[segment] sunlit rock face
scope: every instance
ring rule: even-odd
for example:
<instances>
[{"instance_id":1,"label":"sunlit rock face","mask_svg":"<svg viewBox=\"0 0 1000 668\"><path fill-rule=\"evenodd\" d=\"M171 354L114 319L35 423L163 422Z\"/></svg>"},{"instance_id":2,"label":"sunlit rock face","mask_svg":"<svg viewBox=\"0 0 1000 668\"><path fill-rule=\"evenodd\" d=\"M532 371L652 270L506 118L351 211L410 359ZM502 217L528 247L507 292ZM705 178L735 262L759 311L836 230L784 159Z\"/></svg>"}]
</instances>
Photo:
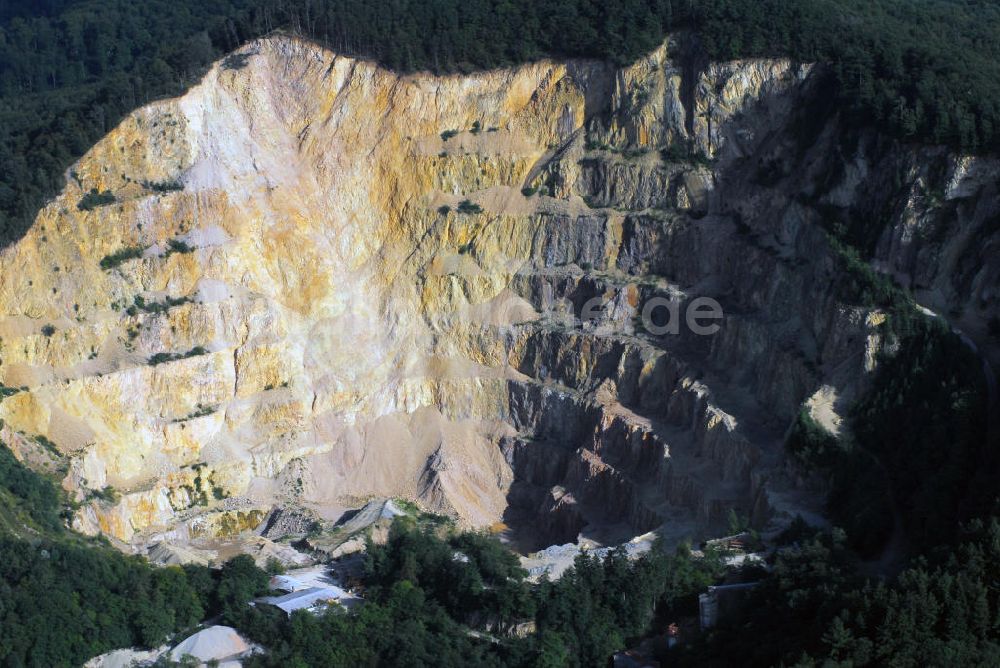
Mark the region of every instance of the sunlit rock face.
<instances>
[{"instance_id":1,"label":"sunlit rock face","mask_svg":"<svg viewBox=\"0 0 1000 668\"><path fill-rule=\"evenodd\" d=\"M804 400L834 428L883 342L879 314L839 302L818 208L796 195L834 165L854 164L811 196L829 206L858 207L875 197L856 171L871 168L870 142L846 157L833 151L838 120L825 120L803 148L798 124L821 82L812 68L783 61L742 61L691 68L672 43L622 71L598 62L539 63L462 77L402 76L286 36L249 44L216 66L184 96L138 109L72 167L62 194L41 212L27 236L0 256L0 376L12 393L0 405L4 438L23 458L63 460L66 487L84 502L74 524L134 544L251 529L273 505L350 506L372 496L406 496L478 527L502 520L523 529L525 546L588 536L606 542L660 527L669 535L699 534L718 526L731 508L761 523L805 508L782 463L781 434ZM688 303L700 295L716 299L726 312L717 334L653 334L638 325L644 304L656 296ZM983 258L962 264L978 283L932 274L936 290L975 305L977 322L997 309ZM945 253L907 240L903 221L886 233L881 253L896 269L921 274L920 260ZM951 192L985 188L962 176L994 168L942 155L954 167ZM896 170L916 183L918 156L896 148ZM595 320L580 322L581 308L595 296L603 306ZM981 225L982 211L962 219L965 228ZM120 496L93 497L110 485Z\"/></svg>"}]
</instances>

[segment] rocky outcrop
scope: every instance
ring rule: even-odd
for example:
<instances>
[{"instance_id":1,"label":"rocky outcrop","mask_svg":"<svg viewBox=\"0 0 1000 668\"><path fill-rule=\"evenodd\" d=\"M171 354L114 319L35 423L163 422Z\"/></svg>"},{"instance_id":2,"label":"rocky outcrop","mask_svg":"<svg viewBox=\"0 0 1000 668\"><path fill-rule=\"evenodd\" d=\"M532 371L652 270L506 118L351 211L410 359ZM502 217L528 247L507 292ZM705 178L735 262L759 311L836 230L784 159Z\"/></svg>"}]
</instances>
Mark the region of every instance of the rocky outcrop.
<instances>
[{"instance_id":1,"label":"rocky outcrop","mask_svg":"<svg viewBox=\"0 0 1000 668\"><path fill-rule=\"evenodd\" d=\"M0 256L0 373L7 395L0 406L6 436L23 453L46 450L66 465L64 485L84 503L75 526L134 545L268 528L274 506L343 507L374 497L409 497L477 526L506 519L526 545L568 541L583 535L605 543L658 527L675 536L713 531L732 508L760 523L801 510L783 461L781 436L801 404L819 391L832 422L861 387L884 340L879 312L846 302L822 227L832 217L886 216L873 245L881 265L933 297L930 304L957 304L962 325L983 341L998 311L994 163L898 145L844 129L836 116L822 112L823 69L783 61L753 60L698 66L688 44L676 39L633 66L618 70L598 62L539 63L462 77L403 76L279 35L242 47L246 66L218 65L184 96L140 108L72 167L63 193L44 209L25 238ZM660 331L673 304L681 315L706 296L724 309L718 332ZM661 304L650 322L642 314L650 302Z\"/></svg>"}]
</instances>

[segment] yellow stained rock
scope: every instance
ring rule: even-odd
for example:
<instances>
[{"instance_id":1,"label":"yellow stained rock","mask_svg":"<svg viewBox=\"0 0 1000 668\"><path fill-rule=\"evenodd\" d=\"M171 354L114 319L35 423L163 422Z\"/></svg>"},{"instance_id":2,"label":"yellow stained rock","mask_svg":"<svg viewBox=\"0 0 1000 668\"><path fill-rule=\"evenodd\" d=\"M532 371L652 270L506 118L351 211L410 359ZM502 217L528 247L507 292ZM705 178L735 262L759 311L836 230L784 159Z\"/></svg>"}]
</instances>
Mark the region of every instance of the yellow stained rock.
<instances>
[{"instance_id":1,"label":"yellow stained rock","mask_svg":"<svg viewBox=\"0 0 1000 668\"><path fill-rule=\"evenodd\" d=\"M588 108L599 102L630 111L616 114L611 137L654 148L685 131L678 76L670 67L666 46L618 74L601 63L536 63L462 77L402 76L289 37L275 36L244 46L248 66L234 71L216 65L185 95L141 108L128 116L69 170L64 191L41 211L23 240L0 254L0 381L29 389L0 402L0 418L12 429L51 438L71 459L65 486L79 494L113 485L122 494L117 504L88 503L76 518L78 528L138 543L222 502L195 484L193 465L230 496L264 509L283 499L323 505L374 495L422 496L427 507L455 512L472 524L489 525L500 520L512 474L496 446L508 406L508 358L525 340L509 327L538 317L527 301L513 298L509 285L537 254L540 213L583 213L588 209L565 188L559 197L525 197L521 192L540 160L561 146L581 151ZM788 63L755 61L708 71L700 111L726 115L791 71ZM259 524L257 510L219 515L199 527L227 535ZM420 482L429 458L438 455L449 462L431 487ZM89 190L112 193L115 202L87 209L79 205ZM596 81L616 77L611 101L595 99ZM699 116L695 137L710 155L715 141ZM464 199L481 207L482 213L459 213Z\"/></svg>"}]
</instances>

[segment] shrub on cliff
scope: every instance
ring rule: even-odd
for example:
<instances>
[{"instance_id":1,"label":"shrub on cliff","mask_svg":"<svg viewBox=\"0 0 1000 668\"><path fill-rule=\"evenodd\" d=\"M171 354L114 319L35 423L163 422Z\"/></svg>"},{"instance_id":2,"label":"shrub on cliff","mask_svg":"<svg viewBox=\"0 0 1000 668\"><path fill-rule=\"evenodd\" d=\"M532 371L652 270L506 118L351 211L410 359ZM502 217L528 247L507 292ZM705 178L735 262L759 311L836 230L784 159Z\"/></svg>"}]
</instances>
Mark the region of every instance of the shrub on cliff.
<instances>
[{"instance_id":1,"label":"shrub on cliff","mask_svg":"<svg viewBox=\"0 0 1000 668\"><path fill-rule=\"evenodd\" d=\"M179 181L173 180L175 181L164 181L160 182L148 181L143 181L143 186L152 191L159 194L163 194L171 192L184 191L184 185Z\"/></svg>"},{"instance_id":2,"label":"shrub on cliff","mask_svg":"<svg viewBox=\"0 0 1000 668\"><path fill-rule=\"evenodd\" d=\"M464 214L477 214L483 211L482 207L468 200L463 200L457 207L457 212Z\"/></svg>"},{"instance_id":3,"label":"shrub on cliff","mask_svg":"<svg viewBox=\"0 0 1000 668\"><path fill-rule=\"evenodd\" d=\"M114 203L117 200L114 194L108 191L99 191L95 188L84 195L77 204L77 208L82 211L88 211L92 209Z\"/></svg>"},{"instance_id":4,"label":"shrub on cliff","mask_svg":"<svg viewBox=\"0 0 1000 668\"><path fill-rule=\"evenodd\" d=\"M119 266L125 262L134 259L141 258L146 248L139 246L134 246L125 248L103 257L100 262L100 267L105 270L109 270Z\"/></svg>"},{"instance_id":5,"label":"shrub on cliff","mask_svg":"<svg viewBox=\"0 0 1000 668\"><path fill-rule=\"evenodd\" d=\"M167 242L167 250L165 254L167 256L174 253L185 254L194 252L195 248L191 246L183 240L171 238Z\"/></svg>"},{"instance_id":6,"label":"shrub on cliff","mask_svg":"<svg viewBox=\"0 0 1000 668\"><path fill-rule=\"evenodd\" d=\"M184 359L192 357L204 355L208 353L207 349L201 346L196 346L185 353L178 353L160 352L153 355L147 360L148 366L156 366L165 363Z\"/></svg>"},{"instance_id":7,"label":"shrub on cliff","mask_svg":"<svg viewBox=\"0 0 1000 668\"><path fill-rule=\"evenodd\" d=\"M133 305L128 308L126 312L131 316L136 315L140 309L147 313L165 313L170 309L193 301L189 296L178 297L176 298L167 296L163 302L148 302L140 295L136 295L133 301Z\"/></svg>"}]
</instances>

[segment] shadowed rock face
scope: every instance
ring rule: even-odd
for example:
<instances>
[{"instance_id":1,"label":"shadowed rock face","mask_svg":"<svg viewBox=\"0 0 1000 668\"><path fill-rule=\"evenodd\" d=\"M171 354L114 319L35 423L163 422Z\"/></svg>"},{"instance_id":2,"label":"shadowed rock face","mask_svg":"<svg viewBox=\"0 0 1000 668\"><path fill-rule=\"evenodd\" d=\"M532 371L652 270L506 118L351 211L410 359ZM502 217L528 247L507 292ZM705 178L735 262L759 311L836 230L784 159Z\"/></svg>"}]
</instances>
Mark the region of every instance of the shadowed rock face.
<instances>
[{"instance_id":1,"label":"shadowed rock face","mask_svg":"<svg viewBox=\"0 0 1000 668\"><path fill-rule=\"evenodd\" d=\"M248 528L274 504L337 508L374 496L408 496L477 526L505 520L524 549L583 536L607 543L655 528L674 537L715 531L731 508L763 525L817 505L783 466L782 434L804 400L831 429L864 382L883 343L880 313L839 301L838 276L819 223L832 214L884 217L875 257L938 307L948 303L971 336L985 342L986 323L999 312L996 163L889 144L870 134L845 131L823 105L823 72L784 61L743 61L693 68L681 44L668 45L623 71L598 62L540 63L464 77L400 76L290 38L273 37L245 46L246 68L216 67L186 96L138 109L72 168L63 194L43 210L26 238L0 255L0 376L6 386L27 388L0 403L1 435L22 458L64 466L66 486L81 498L113 485L120 499L89 499L76 518L76 527L138 545L165 537L174 541ZM717 334L654 334L638 326L644 304L659 296L688 304L710 296L725 309ZM595 320L578 320L594 297L603 305ZM115 202L96 205L91 191L114 194Z\"/></svg>"}]
</instances>

